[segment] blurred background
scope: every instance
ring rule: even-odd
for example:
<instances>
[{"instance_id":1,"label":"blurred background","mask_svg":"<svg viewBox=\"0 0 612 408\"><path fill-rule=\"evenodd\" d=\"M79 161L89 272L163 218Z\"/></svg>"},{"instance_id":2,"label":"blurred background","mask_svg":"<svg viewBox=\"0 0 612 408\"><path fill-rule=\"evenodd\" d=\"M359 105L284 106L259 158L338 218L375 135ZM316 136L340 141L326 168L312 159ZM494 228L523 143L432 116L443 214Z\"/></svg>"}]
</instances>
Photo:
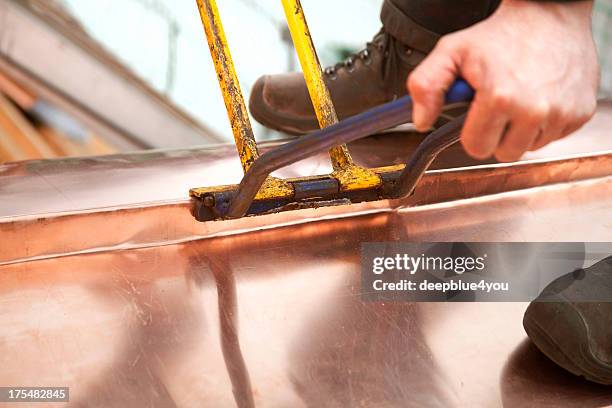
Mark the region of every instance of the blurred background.
<instances>
[{"instance_id":1,"label":"blurred background","mask_svg":"<svg viewBox=\"0 0 612 408\"><path fill-rule=\"evenodd\" d=\"M64 0L70 11L87 29L90 33L156 89L167 96L192 115L201 119L225 137L231 137L221 96L219 91L200 19L194 0L100 0L94 1ZM247 100L253 83L263 74L299 70L299 66L285 22L280 0L224 0L217 2L242 89ZM363 46L381 28L378 17L381 0L344 0L328 2L305 0L303 4L322 65L335 64L346 50L350 52ZM254 130L258 138L266 138L266 128L258 127Z\"/></svg>"},{"instance_id":2,"label":"blurred background","mask_svg":"<svg viewBox=\"0 0 612 408\"><path fill-rule=\"evenodd\" d=\"M232 136L195 2L191 0L0 0L0 162L36 158L93 155L144 149L181 147L229 142ZM218 4L244 96L247 101L252 84L263 74L300 70L284 20L279 0L222 0ZM322 65L331 65L362 46L381 28L378 15L382 0L338 0L330 2L302 0ZM597 0L593 26L602 64L601 97L612 96L612 0ZM256 138L261 141L284 136L262 127L253 121Z\"/></svg>"}]
</instances>

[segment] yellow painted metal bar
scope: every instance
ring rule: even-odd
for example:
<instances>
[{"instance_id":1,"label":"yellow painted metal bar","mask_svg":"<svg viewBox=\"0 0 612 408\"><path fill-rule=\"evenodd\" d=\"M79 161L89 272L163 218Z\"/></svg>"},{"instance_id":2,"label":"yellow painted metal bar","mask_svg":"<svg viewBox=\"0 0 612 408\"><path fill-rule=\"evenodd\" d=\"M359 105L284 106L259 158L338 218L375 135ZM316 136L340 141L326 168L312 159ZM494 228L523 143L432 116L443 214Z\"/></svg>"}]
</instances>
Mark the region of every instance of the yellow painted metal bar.
<instances>
[{"instance_id":1,"label":"yellow painted metal bar","mask_svg":"<svg viewBox=\"0 0 612 408\"><path fill-rule=\"evenodd\" d=\"M259 156L256 143L244 100L239 84L215 0L196 0L202 22L222 93L242 167L245 173ZM291 185L283 180L269 176L255 198L260 199L271 199L291 197L294 193Z\"/></svg>"},{"instance_id":2,"label":"yellow painted metal bar","mask_svg":"<svg viewBox=\"0 0 612 408\"><path fill-rule=\"evenodd\" d=\"M338 118L328 89L323 79L323 75L320 64L310 33L300 1L296 0L282 0L287 22L300 63L317 118L321 128L329 126L338 122ZM339 180L342 191L380 186L381 182L380 177L370 170L355 165L345 144L332 148L329 153L334 171L332 175Z\"/></svg>"},{"instance_id":3,"label":"yellow painted metal bar","mask_svg":"<svg viewBox=\"0 0 612 408\"><path fill-rule=\"evenodd\" d=\"M337 123L338 119L331 98L329 91L323 80L323 75L301 4L299 0L282 0L287 22L302 69L313 105L320 127L323 128ZM335 170L345 168L353 163L352 159L345 144L334 148L330 152L330 156L332 160L332 164Z\"/></svg>"},{"instance_id":4,"label":"yellow painted metal bar","mask_svg":"<svg viewBox=\"0 0 612 408\"><path fill-rule=\"evenodd\" d=\"M245 173L251 165L259 156L253 132L244 100L236 74L215 0L196 0L202 22L222 93L241 163Z\"/></svg>"}]
</instances>

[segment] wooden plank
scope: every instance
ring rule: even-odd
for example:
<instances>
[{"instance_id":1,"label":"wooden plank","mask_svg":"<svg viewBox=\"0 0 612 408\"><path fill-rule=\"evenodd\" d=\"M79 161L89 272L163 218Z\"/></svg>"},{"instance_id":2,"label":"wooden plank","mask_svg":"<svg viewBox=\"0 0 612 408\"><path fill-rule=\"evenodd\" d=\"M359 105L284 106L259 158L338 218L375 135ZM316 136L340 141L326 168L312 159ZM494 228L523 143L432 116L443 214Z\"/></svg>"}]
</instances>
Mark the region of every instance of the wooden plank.
<instances>
[{"instance_id":1,"label":"wooden plank","mask_svg":"<svg viewBox=\"0 0 612 408\"><path fill-rule=\"evenodd\" d=\"M4 130L16 143L29 159L38 158L42 158L57 157L54 152L46 143L29 120L16 107L4 94L0 93L0 125Z\"/></svg>"},{"instance_id":2,"label":"wooden plank","mask_svg":"<svg viewBox=\"0 0 612 408\"><path fill-rule=\"evenodd\" d=\"M27 155L21 149L12 137L0 126L0 162L14 161L27 159Z\"/></svg>"},{"instance_id":3,"label":"wooden plank","mask_svg":"<svg viewBox=\"0 0 612 408\"><path fill-rule=\"evenodd\" d=\"M87 135L87 138L83 142L72 139L56 129L43 125L37 129L47 144L55 151L58 156L63 157L88 156L112 154L119 153L117 149L96 135L92 134Z\"/></svg>"},{"instance_id":4,"label":"wooden plank","mask_svg":"<svg viewBox=\"0 0 612 408\"><path fill-rule=\"evenodd\" d=\"M0 92L4 93L8 97L25 111L29 111L34 105L37 99L36 95L30 92L21 86L13 80L0 71Z\"/></svg>"},{"instance_id":5,"label":"wooden plank","mask_svg":"<svg viewBox=\"0 0 612 408\"><path fill-rule=\"evenodd\" d=\"M57 157L78 156L87 155L86 149L81 145L73 141L53 128L43 125L38 129L44 140L54 151Z\"/></svg>"},{"instance_id":6,"label":"wooden plank","mask_svg":"<svg viewBox=\"0 0 612 408\"><path fill-rule=\"evenodd\" d=\"M117 148L99 136L94 134L88 135L86 140L83 144L73 140L61 140L68 137L57 130L53 132L47 127L43 127L44 134L40 134L43 138L56 154L60 156L72 156L77 155L76 151L88 155L97 155L110 154L120 152ZM39 98L29 90L25 88L11 78L0 71L0 91L5 94L24 111L31 111ZM84 149L77 147L82 144Z\"/></svg>"},{"instance_id":7,"label":"wooden plank","mask_svg":"<svg viewBox=\"0 0 612 408\"><path fill-rule=\"evenodd\" d=\"M93 155L101 155L114 154L119 152L118 149L100 137L94 134L89 134L87 142L86 147L89 153Z\"/></svg>"}]
</instances>

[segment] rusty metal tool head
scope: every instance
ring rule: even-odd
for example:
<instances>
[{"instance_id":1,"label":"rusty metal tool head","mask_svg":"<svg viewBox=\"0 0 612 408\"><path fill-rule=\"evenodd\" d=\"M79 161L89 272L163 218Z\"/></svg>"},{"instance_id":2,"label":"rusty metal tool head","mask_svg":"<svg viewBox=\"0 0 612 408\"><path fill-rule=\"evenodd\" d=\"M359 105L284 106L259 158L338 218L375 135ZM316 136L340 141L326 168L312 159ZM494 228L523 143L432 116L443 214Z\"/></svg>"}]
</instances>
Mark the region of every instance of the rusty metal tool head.
<instances>
[{"instance_id":1,"label":"rusty metal tool head","mask_svg":"<svg viewBox=\"0 0 612 408\"><path fill-rule=\"evenodd\" d=\"M305 208L338 205L403 197L411 194L424 172L440 152L459 140L459 136L464 119L463 115L435 130L428 135L405 165L400 165L369 169L380 177L382 182L379 186L342 192L339 181L331 175L325 175L284 180L292 189L294 194L259 198L257 194L271 172L323 151L411 121L412 102L410 96L405 96L294 140L262 155L252 163L239 185L191 189L190 194L193 200L193 214L198 221L206 221L237 218ZM473 91L465 81L457 80L449 90L446 97L446 109L455 109L459 104L467 105L473 96Z\"/></svg>"}]
</instances>

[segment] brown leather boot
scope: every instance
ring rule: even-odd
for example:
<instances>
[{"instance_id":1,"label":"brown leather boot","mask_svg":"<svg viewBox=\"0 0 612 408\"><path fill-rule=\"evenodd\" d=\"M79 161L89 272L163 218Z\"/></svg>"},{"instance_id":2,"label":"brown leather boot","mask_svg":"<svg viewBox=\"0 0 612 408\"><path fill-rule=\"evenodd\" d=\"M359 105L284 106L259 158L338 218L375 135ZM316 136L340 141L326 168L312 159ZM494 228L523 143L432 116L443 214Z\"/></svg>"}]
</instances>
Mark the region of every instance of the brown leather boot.
<instances>
[{"instance_id":1,"label":"brown leather boot","mask_svg":"<svg viewBox=\"0 0 612 408\"><path fill-rule=\"evenodd\" d=\"M395 99L407 93L405 82L410 71L424 58L426 54L406 46L382 29L364 49L350 56L346 60L324 70L324 80L328 87L339 119L349 117L373 107ZM301 72L264 76L258 79L251 90L249 108L253 117L264 126L291 134L304 134L320 128L310 99L305 81Z\"/></svg>"},{"instance_id":2,"label":"brown leather boot","mask_svg":"<svg viewBox=\"0 0 612 408\"><path fill-rule=\"evenodd\" d=\"M582 376L597 383L612 385L612 255L583 270L578 270L558 278L546 287L537 299L529 305L524 317L523 325L532 342L547 356L557 364L576 375Z\"/></svg>"}]
</instances>

